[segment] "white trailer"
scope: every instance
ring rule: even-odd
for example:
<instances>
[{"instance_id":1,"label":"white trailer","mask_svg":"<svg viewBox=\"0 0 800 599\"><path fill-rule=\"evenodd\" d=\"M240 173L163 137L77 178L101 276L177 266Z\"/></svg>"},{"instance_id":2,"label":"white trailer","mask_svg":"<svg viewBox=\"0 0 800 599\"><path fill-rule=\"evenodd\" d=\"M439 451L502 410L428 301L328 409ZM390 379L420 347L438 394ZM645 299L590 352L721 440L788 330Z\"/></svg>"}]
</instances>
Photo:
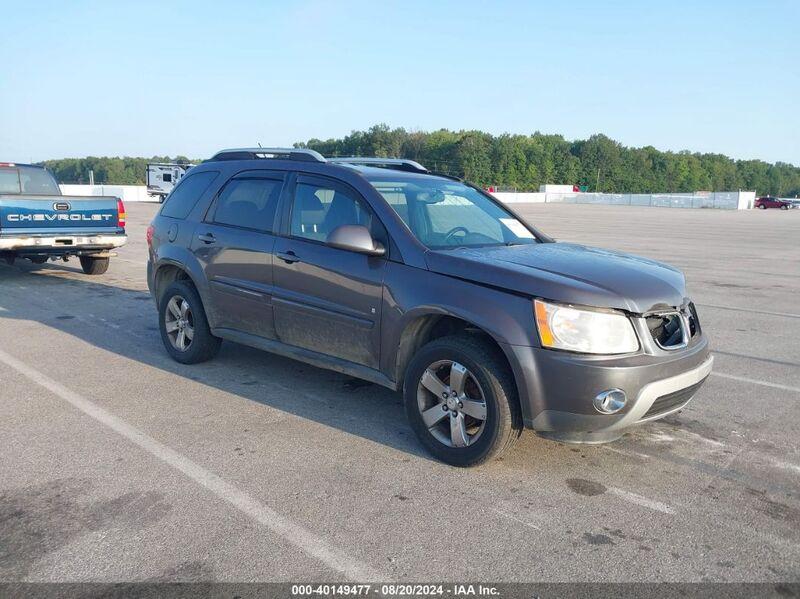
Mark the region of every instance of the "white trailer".
<instances>
[{"instance_id":1,"label":"white trailer","mask_svg":"<svg viewBox=\"0 0 800 599\"><path fill-rule=\"evenodd\" d=\"M574 185L570 184L566 185L562 184L543 184L545 185L540 185L539 190L540 193L569 193L578 192Z\"/></svg>"},{"instance_id":2,"label":"white trailer","mask_svg":"<svg viewBox=\"0 0 800 599\"><path fill-rule=\"evenodd\" d=\"M161 202L171 191L177 183L193 165L189 164L179 164L151 163L147 165L146 178L147 192L149 196L158 197Z\"/></svg>"}]
</instances>

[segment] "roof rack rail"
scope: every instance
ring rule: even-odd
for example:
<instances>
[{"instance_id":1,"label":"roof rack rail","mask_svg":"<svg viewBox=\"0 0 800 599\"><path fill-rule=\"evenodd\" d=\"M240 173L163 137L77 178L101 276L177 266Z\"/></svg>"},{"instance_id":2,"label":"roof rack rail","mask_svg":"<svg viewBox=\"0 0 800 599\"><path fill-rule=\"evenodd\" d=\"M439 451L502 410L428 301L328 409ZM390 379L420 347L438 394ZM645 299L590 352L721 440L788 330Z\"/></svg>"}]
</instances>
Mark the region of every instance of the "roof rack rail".
<instances>
[{"instance_id":1,"label":"roof rack rail","mask_svg":"<svg viewBox=\"0 0 800 599\"><path fill-rule=\"evenodd\" d=\"M368 166L372 166L419 173L429 173L429 170L417 162L409 159L370 157L337 157L333 158L329 158L327 162L335 163Z\"/></svg>"},{"instance_id":2,"label":"roof rack rail","mask_svg":"<svg viewBox=\"0 0 800 599\"><path fill-rule=\"evenodd\" d=\"M465 182L464 178L453 175L448 174L437 171L430 171L430 174L444 178L459 182Z\"/></svg>"},{"instance_id":3,"label":"roof rack rail","mask_svg":"<svg viewBox=\"0 0 800 599\"><path fill-rule=\"evenodd\" d=\"M319 153L311 149L299 148L272 148L257 147L253 148L239 148L225 149L218 152L209 160L214 161L237 160L264 159L279 159L309 162L325 163L326 159Z\"/></svg>"}]
</instances>

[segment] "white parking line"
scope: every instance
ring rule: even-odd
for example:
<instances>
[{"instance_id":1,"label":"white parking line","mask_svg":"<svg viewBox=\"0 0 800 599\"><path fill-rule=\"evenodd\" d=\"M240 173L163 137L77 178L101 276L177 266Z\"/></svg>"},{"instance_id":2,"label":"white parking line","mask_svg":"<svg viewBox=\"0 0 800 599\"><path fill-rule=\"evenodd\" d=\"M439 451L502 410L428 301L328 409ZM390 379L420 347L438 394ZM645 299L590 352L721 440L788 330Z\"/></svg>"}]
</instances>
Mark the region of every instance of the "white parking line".
<instances>
[{"instance_id":1,"label":"white parking line","mask_svg":"<svg viewBox=\"0 0 800 599\"><path fill-rule=\"evenodd\" d=\"M784 390L800 393L800 388L781 384L744 377L713 371L712 370L711 375L738 381Z\"/></svg>"},{"instance_id":2,"label":"white parking line","mask_svg":"<svg viewBox=\"0 0 800 599\"><path fill-rule=\"evenodd\" d=\"M641 459L648 459L653 456L631 450L624 450L608 445L604 445L606 446L601 446L603 450L608 451L622 455L631 457L635 457Z\"/></svg>"},{"instance_id":3,"label":"white parking line","mask_svg":"<svg viewBox=\"0 0 800 599\"><path fill-rule=\"evenodd\" d=\"M215 474L163 444L87 399L12 356L0 350L0 361L51 392L84 413L127 439L173 468L179 471L304 552L337 572L354 581L387 581L389 577L374 570L329 544L317 535L263 504Z\"/></svg>"},{"instance_id":4,"label":"white parking line","mask_svg":"<svg viewBox=\"0 0 800 599\"><path fill-rule=\"evenodd\" d=\"M774 467L787 470L794 471L795 473L800 474L800 465L773 459L771 459L771 463L772 463Z\"/></svg>"},{"instance_id":5,"label":"white parking line","mask_svg":"<svg viewBox=\"0 0 800 599\"><path fill-rule=\"evenodd\" d=\"M774 316L800 319L800 314L768 311L745 308L701 303L703 304L696 304L702 307L706 307L733 311L746 312Z\"/></svg>"},{"instance_id":6,"label":"white parking line","mask_svg":"<svg viewBox=\"0 0 800 599\"><path fill-rule=\"evenodd\" d=\"M525 526L536 530L540 530L538 526L507 513L502 511L496 510L492 510L497 514L501 516L512 520Z\"/></svg>"},{"instance_id":7,"label":"white parking line","mask_svg":"<svg viewBox=\"0 0 800 599\"><path fill-rule=\"evenodd\" d=\"M681 429L676 429L682 434L694 438L706 444L716 447L726 447L725 443L723 442L705 437L695 432L680 428Z\"/></svg>"},{"instance_id":8,"label":"white parking line","mask_svg":"<svg viewBox=\"0 0 800 599\"><path fill-rule=\"evenodd\" d=\"M609 487L608 492L613 494L622 499L631 503L657 511L668 514L674 514L674 510L669 506L661 502L655 501L634 493L613 487Z\"/></svg>"}]
</instances>

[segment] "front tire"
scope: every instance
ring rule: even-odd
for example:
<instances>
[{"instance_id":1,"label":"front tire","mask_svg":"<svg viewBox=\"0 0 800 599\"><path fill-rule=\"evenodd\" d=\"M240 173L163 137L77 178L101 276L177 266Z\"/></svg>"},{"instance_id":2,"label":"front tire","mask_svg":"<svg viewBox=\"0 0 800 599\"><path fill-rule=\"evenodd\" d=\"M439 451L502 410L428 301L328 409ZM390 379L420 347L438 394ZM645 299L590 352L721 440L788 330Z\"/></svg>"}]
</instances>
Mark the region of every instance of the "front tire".
<instances>
[{"instance_id":1,"label":"front tire","mask_svg":"<svg viewBox=\"0 0 800 599\"><path fill-rule=\"evenodd\" d=\"M407 369L404 381L404 397L406 412L412 428L423 445L435 458L454 466L464 467L476 465L501 456L522 433L522 421L514 378L502 353L493 345L480 337L464 334L437 339L423 346L413 358Z\"/></svg>"},{"instance_id":2,"label":"front tire","mask_svg":"<svg viewBox=\"0 0 800 599\"><path fill-rule=\"evenodd\" d=\"M221 343L221 339L212 335L200 296L194 287L185 281L175 281L166 288L159 302L159 328L165 348L173 359L184 364L193 364L203 362L212 358L218 353Z\"/></svg>"},{"instance_id":3,"label":"front tire","mask_svg":"<svg viewBox=\"0 0 800 599\"><path fill-rule=\"evenodd\" d=\"M88 275L102 275L108 270L110 259L108 258L98 258L90 256L79 256L79 259L83 272Z\"/></svg>"}]
</instances>

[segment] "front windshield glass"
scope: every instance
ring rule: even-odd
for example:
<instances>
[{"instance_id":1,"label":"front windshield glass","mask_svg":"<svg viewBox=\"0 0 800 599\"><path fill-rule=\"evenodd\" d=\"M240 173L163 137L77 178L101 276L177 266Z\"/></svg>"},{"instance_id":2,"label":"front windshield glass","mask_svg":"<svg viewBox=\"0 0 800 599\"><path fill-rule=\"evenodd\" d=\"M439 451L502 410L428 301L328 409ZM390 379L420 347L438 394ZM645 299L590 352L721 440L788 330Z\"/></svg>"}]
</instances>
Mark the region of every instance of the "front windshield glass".
<instances>
[{"instance_id":1,"label":"front windshield glass","mask_svg":"<svg viewBox=\"0 0 800 599\"><path fill-rule=\"evenodd\" d=\"M500 206L476 190L459 182L433 177L405 177L401 174L387 173L387 175L366 175L370 182L397 213L420 242L432 249L529 244L538 242L528 227Z\"/></svg>"}]
</instances>

